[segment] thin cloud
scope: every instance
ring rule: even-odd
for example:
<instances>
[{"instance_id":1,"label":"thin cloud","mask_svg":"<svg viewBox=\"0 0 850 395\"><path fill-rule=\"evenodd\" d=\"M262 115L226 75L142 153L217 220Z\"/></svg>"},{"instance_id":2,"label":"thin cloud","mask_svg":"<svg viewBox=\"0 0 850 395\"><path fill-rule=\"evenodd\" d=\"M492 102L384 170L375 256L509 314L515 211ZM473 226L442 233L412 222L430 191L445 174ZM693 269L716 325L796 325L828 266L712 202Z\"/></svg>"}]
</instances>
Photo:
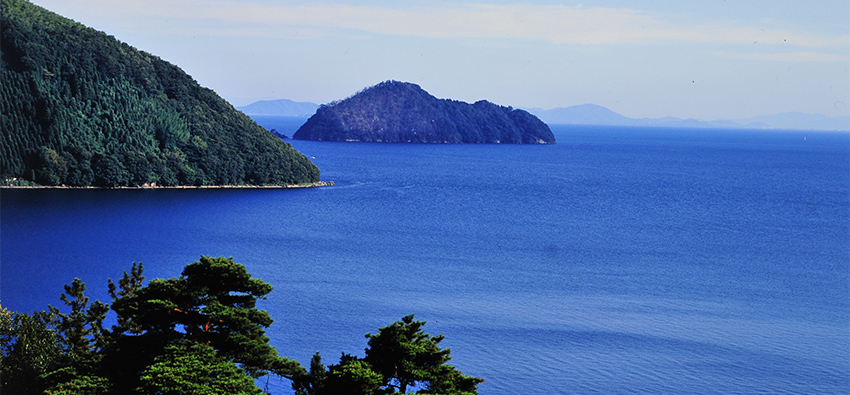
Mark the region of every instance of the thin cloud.
<instances>
[{"instance_id":1,"label":"thin cloud","mask_svg":"<svg viewBox=\"0 0 850 395\"><path fill-rule=\"evenodd\" d=\"M135 0L118 2L102 0L86 1L87 8L97 1L97 9L104 13L131 15L141 24L146 17L185 22L173 25L171 29L185 29L184 33L191 34L191 29L198 29L206 33L213 31L220 35L289 36L298 28L323 36L341 34L351 30L376 34L436 38L530 39L560 44L587 45L696 43L727 44L784 44L807 48L830 47L846 48L850 40L847 35L827 36L808 32L706 23L690 24L672 21L672 17L633 9L553 5L451 5L396 8L335 4L282 5L231 1L199 0ZM214 25L214 29L200 27L201 24Z\"/></svg>"},{"instance_id":2,"label":"thin cloud","mask_svg":"<svg viewBox=\"0 0 850 395\"><path fill-rule=\"evenodd\" d=\"M818 52L804 51L805 52L783 53L744 53L740 54L724 52L716 52L715 55L726 58L751 60L768 61L797 62L848 62L848 56L836 55Z\"/></svg>"}]
</instances>

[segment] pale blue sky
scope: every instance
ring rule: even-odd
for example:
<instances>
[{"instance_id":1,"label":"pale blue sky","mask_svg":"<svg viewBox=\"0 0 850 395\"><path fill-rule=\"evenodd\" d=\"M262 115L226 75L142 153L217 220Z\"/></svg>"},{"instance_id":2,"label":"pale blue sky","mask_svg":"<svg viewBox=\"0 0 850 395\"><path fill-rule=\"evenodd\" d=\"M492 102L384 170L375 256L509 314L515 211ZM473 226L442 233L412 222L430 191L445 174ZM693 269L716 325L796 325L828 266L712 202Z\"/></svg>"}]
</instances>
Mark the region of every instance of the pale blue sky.
<instances>
[{"instance_id":1,"label":"pale blue sky","mask_svg":"<svg viewBox=\"0 0 850 395\"><path fill-rule=\"evenodd\" d=\"M363 88L390 79L414 82L437 97L468 101L486 99L505 106L549 108L594 103L631 117L672 116L705 120L742 118L791 111L837 116L850 114L850 4L846 0L760 1L716 0L694 1L601 1L582 3L546 1L525 2L507 1L357 1L175 0L33 0L36 4L105 32L175 64L237 106L258 100L282 98L320 103L343 99Z\"/></svg>"}]
</instances>

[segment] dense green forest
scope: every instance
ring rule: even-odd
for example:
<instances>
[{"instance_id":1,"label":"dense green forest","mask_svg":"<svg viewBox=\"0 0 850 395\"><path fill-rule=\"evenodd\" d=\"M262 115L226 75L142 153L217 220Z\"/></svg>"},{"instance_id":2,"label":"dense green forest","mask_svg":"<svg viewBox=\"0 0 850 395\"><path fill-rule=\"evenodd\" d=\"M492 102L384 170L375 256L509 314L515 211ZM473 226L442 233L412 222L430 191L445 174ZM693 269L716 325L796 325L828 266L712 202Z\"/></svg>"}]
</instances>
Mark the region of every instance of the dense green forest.
<instances>
[{"instance_id":1,"label":"dense green forest","mask_svg":"<svg viewBox=\"0 0 850 395\"><path fill-rule=\"evenodd\" d=\"M421 330L425 322L414 320L413 314L365 336L368 340L364 358L343 353L338 364L325 366L318 352L313 356L309 370L297 362L280 356L270 344L264 330L274 322L267 312L257 308L256 303L272 291L272 286L250 275L245 267L228 258L202 258L186 266L179 278L156 279L144 284L143 266L137 263L116 282L107 281L111 304L90 301L85 295L86 284L77 279L65 287L59 298L64 306L30 314L13 312L0 308L0 393L21 395L36 394L165 394L170 395L223 394L262 394L254 380L270 373L289 379L297 395L402 394L410 392L453 395L474 395L482 379L465 375L449 363L451 350L439 347L444 335L432 336ZM113 326L108 330L104 324L110 311L116 314Z\"/></svg>"},{"instance_id":2,"label":"dense green forest","mask_svg":"<svg viewBox=\"0 0 850 395\"><path fill-rule=\"evenodd\" d=\"M0 59L0 181L18 179L45 185L94 186L185 185L277 185L319 182L319 170L305 157L237 110L211 90L201 86L178 67L109 36L22 0L1 0L0 5L0 33L2 40Z\"/></svg>"},{"instance_id":3,"label":"dense green forest","mask_svg":"<svg viewBox=\"0 0 850 395\"><path fill-rule=\"evenodd\" d=\"M535 116L523 110L497 105L484 100L471 104L454 100L438 99L415 84L396 81L386 81L367 88L344 100L321 106L316 112L294 135L295 139L335 141L396 142L427 143L497 143L520 144L555 144L555 139L549 127Z\"/></svg>"}]
</instances>

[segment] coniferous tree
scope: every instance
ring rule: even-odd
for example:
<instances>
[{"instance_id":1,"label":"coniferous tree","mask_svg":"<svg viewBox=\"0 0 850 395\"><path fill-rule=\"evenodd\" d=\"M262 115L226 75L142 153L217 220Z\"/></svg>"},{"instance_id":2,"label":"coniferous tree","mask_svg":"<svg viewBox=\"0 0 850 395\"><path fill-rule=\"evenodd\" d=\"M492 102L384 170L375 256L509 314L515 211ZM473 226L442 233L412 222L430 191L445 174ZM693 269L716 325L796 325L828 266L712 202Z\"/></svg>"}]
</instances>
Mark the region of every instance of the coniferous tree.
<instances>
[{"instance_id":1,"label":"coniferous tree","mask_svg":"<svg viewBox=\"0 0 850 395\"><path fill-rule=\"evenodd\" d=\"M163 185L260 184L295 184L319 181L319 171L307 158L238 111L211 90L201 87L178 67L123 43L112 37L50 12L24 0L0 0L0 36L3 40L0 64L0 182L13 178L21 178L44 185L99 186L105 187L138 186L148 183ZM82 158L74 152L87 152L87 158Z\"/></svg>"},{"instance_id":2,"label":"coniferous tree","mask_svg":"<svg viewBox=\"0 0 850 395\"><path fill-rule=\"evenodd\" d=\"M242 371L234 362L223 357L211 346L189 340L182 340L166 347L163 353L155 358L153 363L141 373L140 385L137 389L137 393L146 394L177 395L197 395L201 394L212 395L253 395L263 393L254 383L253 379Z\"/></svg>"},{"instance_id":3,"label":"coniferous tree","mask_svg":"<svg viewBox=\"0 0 850 395\"><path fill-rule=\"evenodd\" d=\"M324 393L325 380L327 376L326 366L322 363L320 353L316 352L311 358L310 368L309 372L303 371L299 374L294 376L293 379L292 387L295 391L296 395L315 395Z\"/></svg>"},{"instance_id":4,"label":"coniferous tree","mask_svg":"<svg viewBox=\"0 0 850 395\"><path fill-rule=\"evenodd\" d=\"M0 391L18 394L113 394L122 393L187 394L260 394L253 379L270 372L290 379L297 395L366 395L417 392L450 395L474 395L482 379L464 375L448 363L450 350L438 347L444 335L432 336L422 331L423 321L415 321L413 314L381 329L374 335L369 333L365 359L343 353L339 364L325 367L318 352L311 360L309 373L296 362L277 355L263 329L273 322L266 312L256 308L256 302L273 290L270 285L248 274L246 268L229 258L202 258L186 267L179 278L152 281L145 287L142 264L135 265L116 284L110 280L109 287L113 310L118 313L118 322L109 333L101 327L108 306L98 301L89 306L84 283L76 278L59 298L72 310L67 314L51 306L49 311L31 315L12 313L0 307Z\"/></svg>"},{"instance_id":5,"label":"coniferous tree","mask_svg":"<svg viewBox=\"0 0 850 395\"><path fill-rule=\"evenodd\" d=\"M329 366L329 371L317 394L324 395L338 394L339 395L375 395L389 393L392 391L384 389L385 379L381 374L373 370L369 363L363 360L347 354L343 353L339 365Z\"/></svg>"},{"instance_id":6,"label":"coniferous tree","mask_svg":"<svg viewBox=\"0 0 850 395\"><path fill-rule=\"evenodd\" d=\"M104 395L113 393L111 384L107 378L99 376L87 375L71 376L67 381L56 383L43 392L50 395Z\"/></svg>"},{"instance_id":7,"label":"coniferous tree","mask_svg":"<svg viewBox=\"0 0 850 395\"><path fill-rule=\"evenodd\" d=\"M385 386L400 393L407 393L408 387L421 384L429 388L452 391L445 393L460 394L476 394L476 386L484 380L463 375L455 368L446 364L450 359L450 349L439 347L439 343L444 339L444 335L432 336L421 331L425 321L415 321L413 315L408 315L401 320L379 330L375 335L367 334L368 346L364 360L377 372L383 376Z\"/></svg>"},{"instance_id":8,"label":"coniferous tree","mask_svg":"<svg viewBox=\"0 0 850 395\"><path fill-rule=\"evenodd\" d=\"M118 287L110 278L108 281L108 291L114 302L124 298L134 298L142 288L143 284L145 278L143 274L143 264L134 262L130 274L125 271L123 276L118 282ZM117 316L117 325L113 328L113 332L119 334L128 333L134 335L142 334L142 328L128 316L122 315Z\"/></svg>"},{"instance_id":9,"label":"coniferous tree","mask_svg":"<svg viewBox=\"0 0 850 395\"><path fill-rule=\"evenodd\" d=\"M50 312L58 317L58 323L57 328L71 361L84 358L93 351L101 349L104 345L104 337L103 322L110 306L99 301L95 301L89 308L89 298L84 295L86 286L78 277L69 285L65 285L65 292L60 295L60 300L71 309L70 313L66 314L56 307L49 306Z\"/></svg>"},{"instance_id":10,"label":"coniferous tree","mask_svg":"<svg viewBox=\"0 0 850 395\"><path fill-rule=\"evenodd\" d=\"M336 394L351 395L394 394L404 394L413 389L420 393L451 395L477 395L477 385L483 382L483 379L465 375L447 362L451 360L449 349L439 347L439 343L444 339L444 335L432 336L421 331L425 321L415 321L413 315L408 315L401 320L385 327L380 328L376 335L366 334L369 340L365 358L359 358L343 353L338 365L329 366L327 374L323 376L313 375L302 377L307 382L310 378L319 379L307 385L301 385L300 388L316 388L314 394L325 395Z\"/></svg>"},{"instance_id":11,"label":"coniferous tree","mask_svg":"<svg viewBox=\"0 0 850 395\"><path fill-rule=\"evenodd\" d=\"M151 342L153 349L180 339L187 339L212 346L219 355L238 364L251 376L259 377L270 372L290 379L304 370L297 362L278 356L276 351L268 343L264 328L269 326L273 321L267 312L256 308L257 300L265 297L272 290L272 286L248 274L244 266L234 262L231 258L217 258L201 257L200 261L186 266L180 278L154 280L131 296L121 297L113 303L113 309L124 319L138 326L142 333L141 338L143 342Z\"/></svg>"},{"instance_id":12,"label":"coniferous tree","mask_svg":"<svg viewBox=\"0 0 850 395\"><path fill-rule=\"evenodd\" d=\"M71 284L64 286L65 292L60 295L60 300L72 310L67 315L58 308L49 305L50 314L56 317L56 331L64 348L64 352L56 361L55 368L38 378L49 388L49 392L57 394L104 394L109 388L109 381L98 374L102 356L101 352L107 345L107 338L103 325L109 306L97 300L89 306L89 299L85 294L86 285L77 277Z\"/></svg>"},{"instance_id":13,"label":"coniferous tree","mask_svg":"<svg viewBox=\"0 0 850 395\"><path fill-rule=\"evenodd\" d=\"M47 385L41 377L45 374L56 368L63 351L61 341L55 329L55 317L48 313L43 311L32 314L14 313L0 307L0 392L12 394L41 394Z\"/></svg>"}]
</instances>

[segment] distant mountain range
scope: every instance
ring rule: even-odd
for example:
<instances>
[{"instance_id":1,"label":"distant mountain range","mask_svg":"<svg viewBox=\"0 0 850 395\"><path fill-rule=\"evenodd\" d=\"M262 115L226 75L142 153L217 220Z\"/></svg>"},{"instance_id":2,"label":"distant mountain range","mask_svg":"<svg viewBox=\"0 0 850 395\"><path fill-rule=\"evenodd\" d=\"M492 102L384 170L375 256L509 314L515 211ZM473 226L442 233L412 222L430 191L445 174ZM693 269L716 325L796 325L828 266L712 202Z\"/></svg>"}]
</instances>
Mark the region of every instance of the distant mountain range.
<instances>
[{"instance_id":1,"label":"distant mountain range","mask_svg":"<svg viewBox=\"0 0 850 395\"><path fill-rule=\"evenodd\" d=\"M538 108L524 109L548 124L609 125L633 126L723 128L780 129L813 130L833 130L850 131L850 117L830 117L825 115L790 112L733 120L719 120L707 121L672 117L654 118L629 118L604 107L593 104L583 104L567 107L562 107L546 110ZM281 99L282 100L259 101L238 109L249 115L269 115L303 117L310 117L318 108L319 104Z\"/></svg>"},{"instance_id":2,"label":"distant mountain range","mask_svg":"<svg viewBox=\"0 0 850 395\"><path fill-rule=\"evenodd\" d=\"M309 117L315 113L319 106L318 104L307 102L297 102L285 99L278 100L268 100L258 101L248 105L236 108L247 115L275 115L280 116Z\"/></svg>"},{"instance_id":3,"label":"distant mountain range","mask_svg":"<svg viewBox=\"0 0 850 395\"><path fill-rule=\"evenodd\" d=\"M538 108L526 109L531 113L537 116L546 123L555 124L610 125L637 126L686 127L719 128L791 129L810 130L850 130L850 117L830 117L818 114L808 114L796 112L789 112L736 120L724 120L704 121L693 119L683 119L674 117L652 118L629 118L604 107L592 104L584 104L569 107L546 110Z\"/></svg>"},{"instance_id":4,"label":"distant mountain range","mask_svg":"<svg viewBox=\"0 0 850 395\"><path fill-rule=\"evenodd\" d=\"M744 122L761 123L773 126L778 128L807 130L811 129L816 130L837 130L846 131L850 130L850 117L846 116L842 117L830 117L819 114L808 114L796 112L786 112L784 113L755 117L744 120Z\"/></svg>"}]
</instances>

